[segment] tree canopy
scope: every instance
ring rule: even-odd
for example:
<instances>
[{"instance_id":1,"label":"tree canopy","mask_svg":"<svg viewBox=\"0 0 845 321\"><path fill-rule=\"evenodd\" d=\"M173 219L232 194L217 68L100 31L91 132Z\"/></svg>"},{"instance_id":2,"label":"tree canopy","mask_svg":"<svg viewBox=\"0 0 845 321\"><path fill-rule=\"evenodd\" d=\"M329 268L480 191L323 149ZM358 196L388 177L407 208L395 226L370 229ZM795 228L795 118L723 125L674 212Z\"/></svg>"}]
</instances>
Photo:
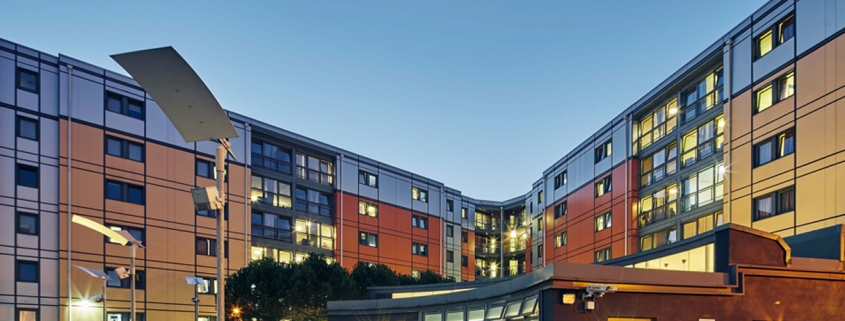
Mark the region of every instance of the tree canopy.
<instances>
[{"instance_id":1,"label":"tree canopy","mask_svg":"<svg viewBox=\"0 0 845 321\"><path fill-rule=\"evenodd\" d=\"M238 308L240 318L244 320L271 320L290 319L294 321L325 320L326 301L366 299L367 295L367 287L428 284L450 282L454 282L453 278L444 278L433 271L424 271L416 278L409 275L397 273L384 264L371 264L359 262L350 273L336 262L328 263L325 255L312 253L307 258L297 263L280 263L267 258L254 261L227 278L225 291L227 311L227 315L232 315L235 307Z\"/></svg>"}]
</instances>

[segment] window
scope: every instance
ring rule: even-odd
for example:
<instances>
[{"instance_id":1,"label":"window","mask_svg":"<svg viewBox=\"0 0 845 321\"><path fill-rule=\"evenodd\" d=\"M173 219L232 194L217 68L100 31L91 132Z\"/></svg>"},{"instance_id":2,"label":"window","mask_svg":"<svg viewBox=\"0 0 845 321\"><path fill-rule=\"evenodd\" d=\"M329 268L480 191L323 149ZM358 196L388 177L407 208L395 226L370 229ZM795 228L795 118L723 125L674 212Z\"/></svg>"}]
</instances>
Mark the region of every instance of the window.
<instances>
[{"instance_id":1,"label":"window","mask_svg":"<svg viewBox=\"0 0 845 321\"><path fill-rule=\"evenodd\" d=\"M795 27L793 15L790 15L785 18L771 27L766 31L756 38L756 58L762 57L773 50L773 49L794 37L795 33Z\"/></svg>"},{"instance_id":2,"label":"window","mask_svg":"<svg viewBox=\"0 0 845 321\"><path fill-rule=\"evenodd\" d=\"M637 146L641 149L651 145L655 141L656 141L670 133L676 128L677 124L678 104L677 98L673 98L671 101L659 107L649 114L641 118L638 127L638 135L636 127L634 130L634 137L638 137L637 144L635 144L635 149Z\"/></svg>"},{"instance_id":3,"label":"window","mask_svg":"<svg viewBox=\"0 0 845 321\"><path fill-rule=\"evenodd\" d=\"M117 94L111 92L107 92L106 97L106 110L131 117L142 120L144 119L144 105L141 101Z\"/></svg>"},{"instance_id":4,"label":"window","mask_svg":"<svg viewBox=\"0 0 845 321\"><path fill-rule=\"evenodd\" d=\"M17 227L16 231L17 233L33 235L39 235L39 220L37 215L28 213L17 212Z\"/></svg>"},{"instance_id":5,"label":"window","mask_svg":"<svg viewBox=\"0 0 845 321\"><path fill-rule=\"evenodd\" d=\"M415 187L413 187L412 190L412 199L427 203L428 201L427 194L428 196L428 191L426 190Z\"/></svg>"},{"instance_id":6,"label":"window","mask_svg":"<svg viewBox=\"0 0 845 321\"><path fill-rule=\"evenodd\" d=\"M213 256L217 256L217 243L216 239L212 239L197 237L196 240L196 254L200 255Z\"/></svg>"},{"instance_id":7,"label":"window","mask_svg":"<svg viewBox=\"0 0 845 321\"><path fill-rule=\"evenodd\" d=\"M202 177L211 178L213 179L217 177L215 172L216 166L212 162L204 160L198 159L196 161L196 175Z\"/></svg>"},{"instance_id":8,"label":"window","mask_svg":"<svg viewBox=\"0 0 845 321\"><path fill-rule=\"evenodd\" d=\"M461 258L461 266L464 267L468 267L468 256L462 255Z\"/></svg>"},{"instance_id":9,"label":"window","mask_svg":"<svg viewBox=\"0 0 845 321\"><path fill-rule=\"evenodd\" d=\"M38 94L39 90L39 76L38 72L22 68L17 68L18 82L17 88L23 90Z\"/></svg>"},{"instance_id":10,"label":"window","mask_svg":"<svg viewBox=\"0 0 845 321\"><path fill-rule=\"evenodd\" d=\"M198 293L201 294L216 294L217 292L217 282L216 278L210 277L203 277L202 276L204 285L202 289L198 289Z\"/></svg>"},{"instance_id":11,"label":"window","mask_svg":"<svg viewBox=\"0 0 845 321\"><path fill-rule=\"evenodd\" d=\"M780 158L791 154L795 152L795 135L794 130L788 130L788 131L774 136L754 146L754 152L755 166L760 166Z\"/></svg>"},{"instance_id":12,"label":"window","mask_svg":"<svg viewBox=\"0 0 845 321\"><path fill-rule=\"evenodd\" d=\"M414 215L413 217L412 215L412 227L414 227L423 229L427 229L428 223L428 219L423 217Z\"/></svg>"},{"instance_id":13,"label":"window","mask_svg":"<svg viewBox=\"0 0 845 321\"><path fill-rule=\"evenodd\" d=\"M453 237L454 231L454 226L452 225L447 225L446 230L447 237Z\"/></svg>"},{"instance_id":14,"label":"window","mask_svg":"<svg viewBox=\"0 0 845 321\"><path fill-rule=\"evenodd\" d=\"M466 207L462 207L461 212L461 218L463 219L467 219L468 217L468 209Z\"/></svg>"},{"instance_id":15,"label":"window","mask_svg":"<svg viewBox=\"0 0 845 321\"><path fill-rule=\"evenodd\" d=\"M596 251L595 254L595 262L598 263L606 261L611 259L611 248L609 247Z\"/></svg>"},{"instance_id":16,"label":"window","mask_svg":"<svg viewBox=\"0 0 845 321\"><path fill-rule=\"evenodd\" d=\"M794 71L789 71L788 73L759 89L754 93L754 100L755 112L758 113L767 109L776 103L786 99L794 95L795 91L795 80Z\"/></svg>"},{"instance_id":17,"label":"window","mask_svg":"<svg viewBox=\"0 0 845 321\"><path fill-rule=\"evenodd\" d=\"M677 202L678 194L677 185L673 183L650 194L642 196L639 206L639 214L638 221L641 228L649 225L677 215Z\"/></svg>"},{"instance_id":18,"label":"window","mask_svg":"<svg viewBox=\"0 0 845 321\"><path fill-rule=\"evenodd\" d=\"M107 317L109 321L123 321L130 320L130 312L108 312ZM133 318L132 321L145 321L145 313L141 312L136 312L136 318ZM207 321L203 320L201 316L197 321ZM216 321L216 316L214 319L206 320L209 321Z\"/></svg>"},{"instance_id":19,"label":"window","mask_svg":"<svg viewBox=\"0 0 845 321\"><path fill-rule=\"evenodd\" d=\"M568 240L567 239L567 232L565 231L555 236L555 248L558 248L567 245Z\"/></svg>"},{"instance_id":20,"label":"window","mask_svg":"<svg viewBox=\"0 0 845 321\"><path fill-rule=\"evenodd\" d=\"M449 263L453 263L454 261L454 252L450 250L449 249L446 253L446 261Z\"/></svg>"},{"instance_id":21,"label":"window","mask_svg":"<svg viewBox=\"0 0 845 321\"><path fill-rule=\"evenodd\" d=\"M251 214L251 227L252 235L262 237L290 242L292 241L292 228L291 219L288 217L253 210Z\"/></svg>"},{"instance_id":22,"label":"window","mask_svg":"<svg viewBox=\"0 0 845 321\"><path fill-rule=\"evenodd\" d=\"M447 212L454 212L454 201L452 200L446 200L446 208Z\"/></svg>"},{"instance_id":23,"label":"window","mask_svg":"<svg viewBox=\"0 0 845 321\"><path fill-rule=\"evenodd\" d=\"M464 231L461 232L461 237L462 243L468 243L468 232Z\"/></svg>"},{"instance_id":24,"label":"window","mask_svg":"<svg viewBox=\"0 0 845 321\"><path fill-rule=\"evenodd\" d=\"M270 205L278 207L288 208L292 208L291 193L291 185L287 183L271 179L253 175L251 179L251 201Z\"/></svg>"},{"instance_id":25,"label":"window","mask_svg":"<svg viewBox=\"0 0 845 321\"><path fill-rule=\"evenodd\" d=\"M39 266L38 262L17 260L17 276L16 280L19 282L39 282Z\"/></svg>"},{"instance_id":26,"label":"window","mask_svg":"<svg viewBox=\"0 0 845 321\"><path fill-rule=\"evenodd\" d=\"M360 215L364 215L372 217L378 217L378 204L363 201L359 201L359 213Z\"/></svg>"},{"instance_id":27,"label":"window","mask_svg":"<svg viewBox=\"0 0 845 321\"><path fill-rule=\"evenodd\" d=\"M567 184L567 171L564 171L554 177L554 181L555 189L557 189Z\"/></svg>"},{"instance_id":28,"label":"window","mask_svg":"<svg viewBox=\"0 0 845 321\"><path fill-rule=\"evenodd\" d=\"M216 218L219 211L220 210L197 210L196 213L197 215L212 218ZM228 203L226 203L223 210L224 214L224 220L228 220Z\"/></svg>"},{"instance_id":29,"label":"window","mask_svg":"<svg viewBox=\"0 0 845 321\"><path fill-rule=\"evenodd\" d=\"M325 193L314 190L302 188L296 188L296 210L306 212L327 216L331 216L330 194Z\"/></svg>"},{"instance_id":30,"label":"window","mask_svg":"<svg viewBox=\"0 0 845 321\"><path fill-rule=\"evenodd\" d=\"M688 166L693 164L697 161L714 154L715 151L721 149L724 143L724 126L725 124L723 115L719 115L714 119L703 124L697 128L691 130L684 135L682 139L682 166Z\"/></svg>"},{"instance_id":31,"label":"window","mask_svg":"<svg viewBox=\"0 0 845 321\"><path fill-rule=\"evenodd\" d=\"M106 136L106 154L114 156L124 158L136 161L143 162L144 160L144 145L139 143L111 136Z\"/></svg>"},{"instance_id":32,"label":"window","mask_svg":"<svg viewBox=\"0 0 845 321\"><path fill-rule=\"evenodd\" d=\"M106 180L106 198L109 199L139 204L144 204L144 191L143 187L118 181L110 180Z\"/></svg>"},{"instance_id":33,"label":"window","mask_svg":"<svg viewBox=\"0 0 845 321\"><path fill-rule=\"evenodd\" d=\"M121 280L114 268L107 268L106 271L108 273L109 279L107 282L107 286L110 287L125 288L127 289L131 288L130 277ZM135 275L135 285L136 289L144 289L145 285L145 275L144 271L138 271L136 268ZM127 266L127 272L129 269Z\"/></svg>"},{"instance_id":34,"label":"window","mask_svg":"<svg viewBox=\"0 0 845 321\"><path fill-rule=\"evenodd\" d=\"M607 212L595 218L595 229L597 232L608 228L612 226L612 222L611 221L612 217L611 212Z\"/></svg>"},{"instance_id":35,"label":"window","mask_svg":"<svg viewBox=\"0 0 845 321\"><path fill-rule=\"evenodd\" d=\"M410 275L415 279L419 279L420 277L420 273L421 275L420 271L416 270L412 270L412 274Z\"/></svg>"},{"instance_id":36,"label":"window","mask_svg":"<svg viewBox=\"0 0 845 321\"><path fill-rule=\"evenodd\" d=\"M16 321L35 321L39 320L38 311L37 309L29 309L17 308L17 317Z\"/></svg>"},{"instance_id":37,"label":"window","mask_svg":"<svg viewBox=\"0 0 845 321\"><path fill-rule=\"evenodd\" d=\"M38 120L31 118L25 117L18 115L17 118L17 137L38 141L39 139L39 131Z\"/></svg>"},{"instance_id":38,"label":"window","mask_svg":"<svg viewBox=\"0 0 845 321\"><path fill-rule=\"evenodd\" d=\"M291 151L275 145L260 141L253 141L251 145L251 164L254 166L277 171L286 174L291 174Z\"/></svg>"},{"instance_id":39,"label":"window","mask_svg":"<svg viewBox=\"0 0 845 321\"><path fill-rule=\"evenodd\" d=\"M538 232L542 231L543 227L543 219L542 217L537 219L537 230Z\"/></svg>"},{"instance_id":40,"label":"window","mask_svg":"<svg viewBox=\"0 0 845 321\"><path fill-rule=\"evenodd\" d=\"M595 184L595 191L596 197L599 197L611 191L612 187L611 177L610 175L602 179Z\"/></svg>"},{"instance_id":41,"label":"window","mask_svg":"<svg viewBox=\"0 0 845 321\"><path fill-rule=\"evenodd\" d=\"M640 237L640 247L641 251L644 251L670 244L678 241L677 228L673 226L669 228L655 233Z\"/></svg>"},{"instance_id":42,"label":"window","mask_svg":"<svg viewBox=\"0 0 845 321\"><path fill-rule=\"evenodd\" d=\"M145 229L132 227L114 225L110 224L106 224L111 230L116 231L126 230L131 236L143 244L145 240L144 235L145 235L144 230ZM109 237L105 237L107 242L117 243L119 242L113 241Z\"/></svg>"},{"instance_id":43,"label":"window","mask_svg":"<svg viewBox=\"0 0 845 321\"><path fill-rule=\"evenodd\" d=\"M538 205L541 203L543 203L544 198L543 197L543 191L539 191L537 195L537 199Z\"/></svg>"},{"instance_id":44,"label":"window","mask_svg":"<svg viewBox=\"0 0 845 321\"><path fill-rule=\"evenodd\" d=\"M538 245L537 250L537 255L538 259L543 257L543 245L541 244L542 245Z\"/></svg>"},{"instance_id":45,"label":"window","mask_svg":"<svg viewBox=\"0 0 845 321\"><path fill-rule=\"evenodd\" d=\"M426 245L417 243L413 243L412 246L412 254L415 255L424 256L428 256L428 250L427 252L428 246Z\"/></svg>"},{"instance_id":46,"label":"window","mask_svg":"<svg viewBox=\"0 0 845 321\"><path fill-rule=\"evenodd\" d=\"M693 237L711 230L716 226L721 225L725 223L724 216L722 212L718 212L718 213L706 215L695 220L690 221L683 224L683 233L682 237L685 239Z\"/></svg>"},{"instance_id":47,"label":"window","mask_svg":"<svg viewBox=\"0 0 845 321\"><path fill-rule=\"evenodd\" d=\"M684 122L687 122L698 115L710 109L723 100L723 70L720 66L718 69L710 73L698 82L694 84L682 93L683 114Z\"/></svg>"},{"instance_id":48,"label":"window","mask_svg":"<svg viewBox=\"0 0 845 321\"><path fill-rule=\"evenodd\" d=\"M297 153L296 157L297 169L297 173L300 178L316 182L322 184L333 185L333 164L329 161L324 160L311 156L300 153Z\"/></svg>"},{"instance_id":49,"label":"window","mask_svg":"<svg viewBox=\"0 0 845 321\"><path fill-rule=\"evenodd\" d=\"M359 184L361 184L376 188L378 185L378 176L374 174L363 171L359 171L358 180L359 178Z\"/></svg>"},{"instance_id":50,"label":"window","mask_svg":"<svg viewBox=\"0 0 845 321\"><path fill-rule=\"evenodd\" d=\"M562 217L562 216L567 214L568 210L566 201L563 202L554 206L554 218L556 219ZM539 219L538 222L539 224Z\"/></svg>"},{"instance_id":51,"label":"window","mask_svg":"<svg viewBox=\"0 0 845 321\"><path fill-rule=\"evenodd\" d=\"M316 247L328 250L334 250L334 227L329 223L320 223L307 221L300 219L296 219L296 243L302 245Z\"/></svg>"},{"instance_id":52,"label":"window","mask_svg":"<svg viewBox=\"0 0 845 321\"><path fill-rule=\"evenodd\" d=\"M773 216L793 211L795 208L795 192L794 187L789 187L789 188L760 197L754 199L754 213L753 218L755 221L767 218Z\"/></svg>"},{"instance_id":53,"label":"window","mask_svg":"<svg viewBox=\"0 0 845 321\"><path fill-rule=\"evenodd\" d=\"M701 170L695 174L681 180L682 192L682 201L683 211L688 211L701 206L723 199L723 184L724 168L722 163L719 163Z\"/></svg>"},{"instance_id":54,"label":"window","mask_svg":"<svg viewBox=\"0 0 845 321\"><path fill-rule=\"evenodd\" d=\"M17 164L17 185L35 188L39 188L39 182L38 167L20 164Z\"/></svg>"},{"instance_id":55,"label":"window","mask_svg":"<svg viewBox=\"0 0 845 321\"><path fill-rule=\"evenodd\" d=\"M601 161L610 156L611 156L612 152L612 144L611 140L608 140L595 149L595 163L597 163Z\"/></svg>"},{"instance_id":56,"label":"window","mask_svg":"<svg viewBox=\"0 0 845 321\"><path fill-rule=\"evenodd\" d=\"M669 175L674 174L677 170L677 160L678 152L676 143L673 142L662 148L653 154L646 157L641 160L641 186L647 186L664 178Z\"/></svg>"},{"instance_id":57,"label":"window","mask_svg":"<svg viewBox=\"0 0 845 321\"><path fill-rule=\"evenodd\" d=\"M294 257L292 252L273 248L251 246L251 261L259 260L265 258L269 258L275 262L284 263L289 263L293 262ZM299 258L303 258L300 255Z\"/></svg>"},{"instance_id":58,"label":"window","mask_svg":"<svg viewBox=\"0 0 845 321\"><path fill-rule=\"evenodd\" d=\"M378 235L370 233L364 232L360 232L359 235L359 244L371 247L378 247Z\"/></svg>"}]
</instances>

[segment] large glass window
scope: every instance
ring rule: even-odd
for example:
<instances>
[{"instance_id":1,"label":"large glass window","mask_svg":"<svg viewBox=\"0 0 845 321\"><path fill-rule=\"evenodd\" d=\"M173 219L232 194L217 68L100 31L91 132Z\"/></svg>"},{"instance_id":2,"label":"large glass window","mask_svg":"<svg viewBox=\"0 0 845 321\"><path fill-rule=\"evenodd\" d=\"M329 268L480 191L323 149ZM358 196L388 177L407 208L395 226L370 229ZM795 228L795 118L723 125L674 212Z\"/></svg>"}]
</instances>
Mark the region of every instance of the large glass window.
<instances>
[{"instance_id":1,"label":"large glass window","mask_svg":"<svg viewBox=\"0 0 845 321\"><path fill-rule=\"evenodd\" d=\"M378 215L378 204L371 202L359 201L359 213L360 215L364 215L372 217L377 217Z\"/></svg>"},{"instance_id":2,"label":"large glass window","mask_svg":"<svg viewBox=\"0 0 845 321\"><path fill-rule=\"evenodd\" d=\"M371 233L364 232L360 232L359 235L359 244L371 247L378 247L378 235Z\"/></svg>"},{"instance_id":3,"label":"large glass window","mask_svg":"<svg viewBox=\"0 0 845 321\"><path fill-rule=\"evenodd\" d=\"M143 120L144 118L144 104L142 101L130 98L125 96L110 92L107 92L106 97L106 110L138 119Z\"/></svg>"},{"instance_id":4,"label":"large glass window","mask_svg":"<svg viewBox=\"0 0 845 321\"><path fill-rule=\"evenodd\" d=\"M725 223L724 216L722 212L717 212L717 213L705 215L697 219L686 222L683 226L683 233L682 237L685 239L693 237L711 230L716 226L721 225Z\"/></svg>"},{"instance_id":5,"label":"large glass window","mask_svg":"<svg viewBox=\"0 0 845 321\"><path fill-rule=\"evenodd\" d=\"M278 207L288 208L292 208L291 195L291 185L287 183L281 182L276 180L253 175L251 181L251 201L270 205Z\"/></svg>"},{"instance_id":6,"label":"large glass window","mask_svg":"<svg viewBox=\"0 0 845 321\"><path fill-rule=\"evenodd\" d=\"M253 141L251 145L251 165L273 170L286 174L291 174L291 154L290 150L268 143L260 141Z\"/></svg>"},{"instance_id":7,"label":"large glass window","mask_svg":"<svg viewBox=\"0 0 845 321\"><path fill-rule=\"evenodd\" d=\"M609 247L596 251L595 254L595 263L598 263L603 262L612 258L611 253L611 248Z\"/></svg>"},{"instance_id":8,"label":"large glass window","mask_svg":"<svg viewBox=\"0 0 845 321\"><path fill-rule=\"evenodd\" d=\"M754 199L754 211L753 218L755 221L767 218L773 216L793 211L795 208L795 193L794 186L786 189L779 191L760 197Z\"/></svg>"},{"instance_id":9,"label":"large glass window","mask_svg":"<svg viewBox=\"0 0 845 321\"><path fill-rule=\"evenodd\" d=\"M28 187L37 188L39 187L39 175L38 167L20 164L17 164L17 185Z\"/></svg>"},{"instance_id":10,"label":"large glass window","mask_svg":"<svg viewBox=\"0 0 845 321\"><path fill-rule=\"evenodd\" d=\"M642 186L646 186L676 172L677 168L677 144L673 142L651 155L646 157L641 160L641 182Z\"/></svg>"},{"instance_id":11,"label":"large glass window","mask_svg":"<svg viewBox=\"0 0 845 321\"><path fill-rule=\"evenodd\" d=\"M755 166L761 166L774 160L791 154L795 152L795 135L794 130L791 129L783 133L774 136L754 146Z\"/></svg>"},{"instance_id":12,"label":"large glass window","mask_svg":"<svg viewBox=\"0 0 845 321\"><path fill-rule=\"evenodd\" d=\"M597 163L612 155L612 142L611 140L607 140L607 141L599 145L595 150L595 163Z\"/></svg>"},{"instance_id":13,"label":"large glass window","mask_svg":"<svg viewBox=\"0 0 845 321\"><path fill-rule=\"evenodd\" d=\"M144 162L144 145L142 144L124 139L111 136L106 136L106 154L114 156L124 158L140 162Z\"/></svg>"},{"instance_id":14,"label":"large glass window","mask_svg":"<svg viewBox=\"0 0 845 321\"><path fill-rule=\"evenodd\" d=\"M555 236L555 248L558 248L567 245L568 240L566 231L563 232Z\"/></svg>"},{"instance_id":15,"label":"large glass window","mask_svg":"<svg viewBox=\"0 0 845 321\"><path fill-rule=\"evenodd\" d=\"M424 256L428 256L428 245L417 243L412 243L412 253L413 255Z\"/></svg>"},{"instance_id":16,"label":"large glass window","mask_svg":"<svg viewBox=\"0 0 845 321\"><path fill-rule=\"evenodd\" d=\"M18 83L17 88L23 90L38 94L39 92L39 76L38 72L23 68L17 68L18 79Z\"/></svg>"},{"instance_id":17,"label":"large glass window","mask_svg":"<svg viewBox=\"0 0 845 321\"><path fill-rule=\"evenodd\" d=\"M639 227L644 227L649 225L677 215L677 185L673 183L648 195L644 195L640 201Z\"/></svg>"},{"instance_id":18,"label":"large glass window","mask_svg":"<svg viewBox=\"0 0 845 321\"><path fill-rule=\"evenodd\" d=\"M277 262L284 263L288 263L292 262L293 258L293 253L289 251L281 250L273 248L264 247L256 246L251 246L251 260L259 260L266 257L271 259Z\"/></svg>"},{"instance_id":19,"label":"large glass window","mask_svg":"<svg viewBox=\"0 0 845 321\"><path fill-rule=\"evenodd\" d=\"M754 111L757 113L762 112L777 103L794 95L795 91L795 80L794 71L790 71L770 83L757 90L754 95Z\"/></svg>"},{"instance_id":20,"label":"large glass window","mask_svg":"<svg viewBox=\"0 0 845 321\"><path fill-rule=\"evenodd\" d=\"M144 204L144 190L142 186L135 185L118 181L110 180L106 180L106 198L109 199L139 204Z\"/></svg>"},{"instance_id":21,"label":"large glass window","mask_svg":"<svg viewBox=\"0 0 845 321\"><path fill-rule=\"evenodd\" d=\"M708 110L723 100L723 70L720 66L718 69L706 76L693 86L684 91L682 96L684 108L683 111L685 122Z\"/></svg>"},{"instance_id":22,"label":"large glass window","mask_svg":"<svg viewBox=\"0 0 845 321\"><path fill-rule=\"evenodd\" d=\"M649 146L653 142L672 132L677 127L677 118L678 108L677 99L675 98L642 118L639 123L639 132L638 139L640 149Z\"/></svg>"},{"instance_id":23,"label":"large glass window","mask_svg":"<svg viewBox=\"0 0 845 321\"><path fill-rule=\"evenodd\" d=\"M682 196L683 211L688 211L701 206L709 204L715 201L721 200L723 196L723 184L724 168L722 162L712 166L708 167L682 180L683 198Z\"/></svg>"},{"instance_id":24,"label":"large glass window","mask_svg":"<svg viewBox=\"0 0 845 321\"><path fill-rule=\"evenodd\" d=\"M39 140L38 120L32 118L24 117L19 115L17 118L17 137L19 137L37 141Z\"/></svg>"},{"instance_id":25,"label":"large glass window","mask_svg":"<svg viewBox=\"0 0 845 321\"><path fill-rule=\"evenodd\" d=\"M795 31L794 16L791 14L770 27L755 39L756 46L755 47L755 57L758 58L762 57L772 51L773 49L794 37Z\"/></svg>"},{"instance_id":26,"label":"large glass window","mask_svg":"<svg viewBox=\"0 0 845 321\"><path fill-rule=\"evenodd\" d=\"M334 243L334 234L333 225L326 223L322 223L312 222L300 219L296 219L296 242L298 244L316 247L332 251Z\"/></svg>"},{"instance_id":27,"label":"large glass window","mask_svg":"<svg viewBox=\"0 0 845 321\"><path fill-rule=\"evenodd\" d=\"M640 237L640 247L641 251L644 251L670 244L678 241L679 239L677 232L677 228L673 226L673 227L644 236Z\"/></svg>"},{"instance_id":28,"label":"large glass window","mask_svg":"<svg viewBox=\"0 0 845 321\"><path fill-rule=\"evenodd\" d=\"M324 160L311 156L300 153L296 154L297 173L300 178L307 179L318 183L330 185L333 184L333 164L329 161Z\"/></svg>"},{"instance_id":29,"label":"large glass window","mask_svg":"<svg viewBox=\"0 0 845 321\"><path fill-rule=\"evenodd\" d=\"M682 139L682 166L688 166L706 157L711 155L717 150L722 149L724 142L724 117L721 114L714 119L703 124L697 128L691 130L684 135Z\"/></svg>"},{"instance_id":30,"label":"large glass window","mask_svg":"<svg viewBox=\"0 0 845 321\"><path fill-rule=\"evenodd\" d=\"M296 210L300 211L304 211L325 216L331 216L331 210L330 195L322 192L303 188L296 188Z\"/></svg>"},{"instance_id":31,"label":"large glass window","mask_svg":"<svg viewBox=\"0 0 845 321\"><path fill-rule=\"evenodd\" d=\"M292 242L291 225L291 219L287 217L268 213L264 213L253 210L251 215L252 221L251 231L253 236L263 237L280 240L288 242Z\"/></svg>"}]
</instances>

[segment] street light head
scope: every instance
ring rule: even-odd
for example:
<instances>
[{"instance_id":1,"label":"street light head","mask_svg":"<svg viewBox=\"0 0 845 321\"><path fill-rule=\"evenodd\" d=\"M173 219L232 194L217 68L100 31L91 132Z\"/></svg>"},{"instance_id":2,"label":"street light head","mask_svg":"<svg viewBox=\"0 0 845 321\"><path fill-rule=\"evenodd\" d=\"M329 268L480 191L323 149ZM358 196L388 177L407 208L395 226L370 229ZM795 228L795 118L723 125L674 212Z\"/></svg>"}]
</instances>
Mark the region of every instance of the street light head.
<instances>
[{"instance_id":1,"label":"street light head","mask_svg":"<svg viewBox=\"0 0 845 321\"><path fill-rule=\"evenodd\" d=\"M115 269L115 273L117 274L120 279L125 279L129 277L130 275L129 269L128 269L124 267L120 267Z\"/></svg>"},{"instance_id":2,"label":"street light head","mask_svg":"<svg viewBox=\"0 0 845 321\"><path fill-rule=\"evenodd\" d=\"M218 210L223 209L224 206L222 201L219 198L218 189L214 186L210 186L208 187L204 187L192 188L191 191L193 201L197 210Z\"/></svg>"}]
</instances>

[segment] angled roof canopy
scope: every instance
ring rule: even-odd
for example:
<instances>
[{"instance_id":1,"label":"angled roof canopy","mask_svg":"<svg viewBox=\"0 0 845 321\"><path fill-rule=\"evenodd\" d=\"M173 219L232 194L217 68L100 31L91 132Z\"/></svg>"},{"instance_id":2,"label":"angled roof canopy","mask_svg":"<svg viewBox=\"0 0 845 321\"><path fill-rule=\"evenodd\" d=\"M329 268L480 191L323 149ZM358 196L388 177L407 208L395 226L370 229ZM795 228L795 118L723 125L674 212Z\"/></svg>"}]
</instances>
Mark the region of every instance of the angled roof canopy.
<instances>
[{"instance_id":1,"label":"angled roof canopy","mask_svg":"<svg viewBox=\"0 0 845 321\"><path fill-rule=\"evenodd\" d=\"M112 55L111 57L127 71L147 92L156 102L173 124L186 142L191 142L239 137L229 118L209 89L191 67L174 48L170 47L158 48Z\"/></svg>"}]
</instances>

